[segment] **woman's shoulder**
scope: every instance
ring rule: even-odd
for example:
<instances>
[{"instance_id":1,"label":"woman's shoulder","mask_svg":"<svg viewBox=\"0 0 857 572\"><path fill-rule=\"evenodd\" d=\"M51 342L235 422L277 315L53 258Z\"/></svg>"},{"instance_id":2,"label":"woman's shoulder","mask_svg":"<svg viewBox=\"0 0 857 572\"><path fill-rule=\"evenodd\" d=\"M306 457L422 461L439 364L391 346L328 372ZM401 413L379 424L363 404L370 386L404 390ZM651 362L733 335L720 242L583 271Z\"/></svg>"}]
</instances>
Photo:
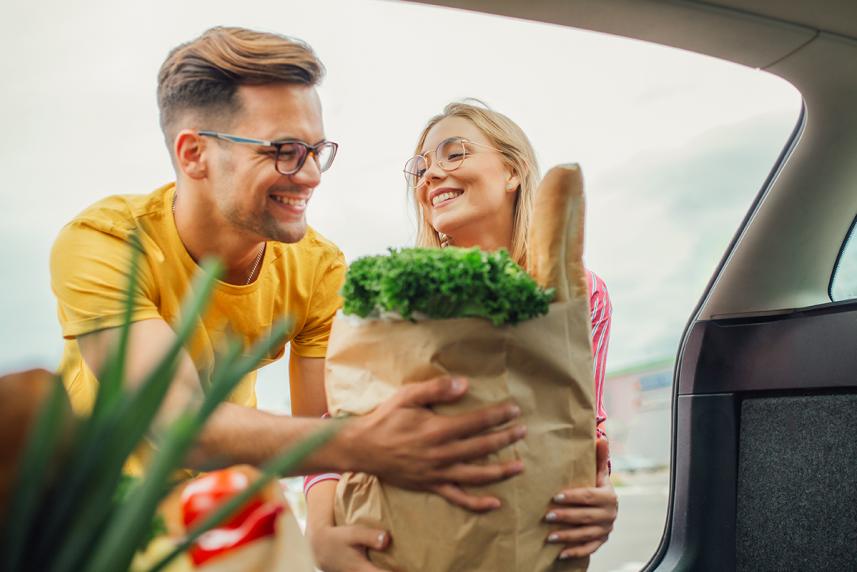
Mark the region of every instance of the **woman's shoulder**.
<instances>
[{"instance_id":1,"label":"woman's shoulder","mask_svg":"<svg viewBox=\"0 0 857 572\"><path fill-rule=\"evenodd\" d=\"M591 298L597 295L607 297L609 296L606 282L596 273L590 269L585 268L587 286L589 291L590 297Z\"/></svg>"},{"instance_id":2,"label":"woman's shoulder","mask_svg":"<svg viewBox=\"0 0 857 572\"><path fill-rule=\"evenodd\" d=\"M594 320L609 319L612 314L612 305L606 283L598 274L589 269L585 269L587 286L589 291L589 303L591 312Z\"/></svg>"}]
</instances>

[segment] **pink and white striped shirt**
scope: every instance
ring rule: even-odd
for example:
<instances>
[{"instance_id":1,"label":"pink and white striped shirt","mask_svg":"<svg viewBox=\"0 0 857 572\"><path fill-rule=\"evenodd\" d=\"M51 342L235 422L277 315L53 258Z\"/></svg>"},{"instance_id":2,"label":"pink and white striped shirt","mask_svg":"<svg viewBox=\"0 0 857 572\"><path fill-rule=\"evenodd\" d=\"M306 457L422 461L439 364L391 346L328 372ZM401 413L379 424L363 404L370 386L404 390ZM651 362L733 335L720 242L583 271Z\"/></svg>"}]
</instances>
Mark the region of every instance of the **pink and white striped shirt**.
<instances>
[{"instance_id":1,"label":"pink and white striped shirt","mask_svg":"<svg viewBox=\"0 0 857 572\"><path fill-rule=\"evenodd\" d=\"M607 414L603 404L604 383L612 315L612 306L605 282L591 270L587 270L586 279L589 292L589 300L591 319L591 340L593 356L593 367L595 391L596 419L596 435L601 438L605 438L604 424L607 418ZM323 473L306 476L304 482L304 492L307 493L315 484L327 480L339 480L340 476L336 473Z\"/></svg>"},{"instance_id":2,"label":"pink and white striped shirt","mask_svg":"<svg viewBox=\"0 0 857 572\"><path fill-rule=\"evenodd\" d=\"M604 384L612 314L612 306L605 282L591 270L587 270L587 284L589 288L591 321L591 337L593 356L593 367L595 391L596 419L596 432L599 437L605 437L604 424L607 418L607 414L603 402Z\"/></svg>"}]
</instances>

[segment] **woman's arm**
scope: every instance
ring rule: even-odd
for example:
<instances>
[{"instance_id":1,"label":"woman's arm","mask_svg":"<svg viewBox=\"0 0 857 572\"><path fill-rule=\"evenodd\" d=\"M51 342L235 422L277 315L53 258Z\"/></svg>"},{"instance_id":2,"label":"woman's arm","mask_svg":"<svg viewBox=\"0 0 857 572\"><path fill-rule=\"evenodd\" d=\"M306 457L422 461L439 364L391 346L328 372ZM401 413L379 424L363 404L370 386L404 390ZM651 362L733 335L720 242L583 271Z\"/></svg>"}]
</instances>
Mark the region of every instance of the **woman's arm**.
<instances>
[{"instance_id":1,"label":"woman's arm","mask_svg":"<svg viewBox=\"0 0 857 572\"><path fill-rule=\"evenodd\" d=\"M548 522L561 523L568 527L552 532L546 541L567 545L558 558L565 559L587 556L596 551L608 538L618 513L618 499L609 477L610 473L609 446L603 426L607 417L603 402L603 396L606 362L612 316L612 308L605 282L593 272L587 270L587 282L590 294L591 328L596 408L596 483L594 487L579 487L561 491L552 499L556 506L547 513L545 518Z\"/></svg>"},{"instance_id":2,"label":"woman's arm","mask_svg":"<svg viewBox=\"0 0 857 572\"><path fill-rule=\"evenodd\" d=\"M306 534L311 545L317 565L324 572L384 572L367 561L367 549L383 550L389 542L389 535L384 531L358 526L335 526L334 505L338 474L321 474L309 479L304 483L307 503L307 521ZM303 358L293 353L290 360L292 414L302 416L321 416L326 413L326 399L324 387L324 360L320 358Z\"/></svg>"},{"instance_id":3,"label":"woman's arm","mask_svg":"<svg viewBox=\"0 0 857 572\"><path fill-rule=\"evenodd\" d=\"M606 439L598 439L596 443L597 469L596 487L579 487L560 491L553 499L555 506L545 515L545 520L552 523L560 523L566 526L548 535L547 542L567 545L560 554L559 559L579 558L594 553L608 538L618 513L618 499L610 481L608 465L609 447Z\"/></svg>"}]
</instances>

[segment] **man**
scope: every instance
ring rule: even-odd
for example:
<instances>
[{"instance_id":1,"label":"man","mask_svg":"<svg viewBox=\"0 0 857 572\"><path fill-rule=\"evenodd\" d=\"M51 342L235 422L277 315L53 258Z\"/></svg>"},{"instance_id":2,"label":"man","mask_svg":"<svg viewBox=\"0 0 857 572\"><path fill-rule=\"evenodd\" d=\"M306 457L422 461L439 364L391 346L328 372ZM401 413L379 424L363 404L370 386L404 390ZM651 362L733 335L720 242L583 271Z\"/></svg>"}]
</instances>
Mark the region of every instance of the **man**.
<instances>
[{"instance_id":1,"label":"man","mask_svg":"<svg viewBox=\"0 0 857 572\"><path fill-rule=\"evenodd\" d=\"M310 48L297 40L235 28L215 28L170 53L159 74L158 97L162 127L177 179L147 196L111 196L86 209L60 232L51 256L52 285L66 342L61 370L74 406L79 412L91 409L97 384L95 376L118 334L127 279L130 234L136 233L142 244L140 286L134 300L128 365L129 383L137 382L151 369L176 337L171 327L200 260L217 256L226 268L198 330L187 347L157 423L167 423L201 394L201 372L210 371L227 331L247 345L265 335L274 321L291 315L295 325L289 336L293 412L299 417L276 416L255 410L254 371L213 415L193 450L192 464L261 463L329 422L316 418L324 411L323 358L345 268L341 252L307 225L304 211L322 175L334 159L337 145L325 140L320 103L315 87L324 69ZM519 415L515 405L505 404L453 417L437 417L425 405L456 400L467 390L465 380L437 379L408 386L371 414L351 422L306 462L301 471L366 471L404 487L434 490L452 501L476 510L494 505L490 500L465 495L454 483L480 483L506 478L523 470L519 463L483 465L474 461L523 437L524 428L516 425L484 434ZM131 470L142 470L146 455L144 450L132 460ZM279 359L285 350L281 347L263 363Z\"/></svg>"}]
</instances>

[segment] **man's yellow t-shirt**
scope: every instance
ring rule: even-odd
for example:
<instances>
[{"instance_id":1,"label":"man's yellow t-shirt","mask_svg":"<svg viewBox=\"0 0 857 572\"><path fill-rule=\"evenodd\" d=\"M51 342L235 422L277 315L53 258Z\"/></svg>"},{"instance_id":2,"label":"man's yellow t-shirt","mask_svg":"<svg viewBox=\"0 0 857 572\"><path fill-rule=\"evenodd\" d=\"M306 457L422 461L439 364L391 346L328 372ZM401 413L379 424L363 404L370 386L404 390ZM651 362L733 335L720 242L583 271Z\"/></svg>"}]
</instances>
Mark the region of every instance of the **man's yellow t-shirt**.
<instances>
[{"instance_id":1,"label":"man's yellow t-shirt","mask_svg":"<svg viewBox=\"0 0 857 572\"><path fill-rule=\"evenodd\" d=\"M143 249L139 267L139 286L133 305L132 322L159 318L174 326L178 322L181 304L199 267L186 250L176 230L172 209L175 185L169 184L148 195L111 196L92 205L61 230L51 253L51 286L58 300L58 314L66 344L60 369L74 408L80 414L92 410L98 382L81 357L76 338L95 331L122 325L131 256L130 235L136 231ZM287 317L294 322L287 340L293 352L302 357L324 357L333 317L341 304L339 290L344 279L345 265L342 252L310 227L302 240L293 244L268 241L257 280L247 286L217 282L206 311L187 349L199 372L211 371L217 354L227 336L238 337L247 348L268 334L273 323ZM255 371L244 378L228 400L244 406L256 406ZM282 357L286 344L276 348L261 362L260 367Z\"/></svg>"}]
</instances>

